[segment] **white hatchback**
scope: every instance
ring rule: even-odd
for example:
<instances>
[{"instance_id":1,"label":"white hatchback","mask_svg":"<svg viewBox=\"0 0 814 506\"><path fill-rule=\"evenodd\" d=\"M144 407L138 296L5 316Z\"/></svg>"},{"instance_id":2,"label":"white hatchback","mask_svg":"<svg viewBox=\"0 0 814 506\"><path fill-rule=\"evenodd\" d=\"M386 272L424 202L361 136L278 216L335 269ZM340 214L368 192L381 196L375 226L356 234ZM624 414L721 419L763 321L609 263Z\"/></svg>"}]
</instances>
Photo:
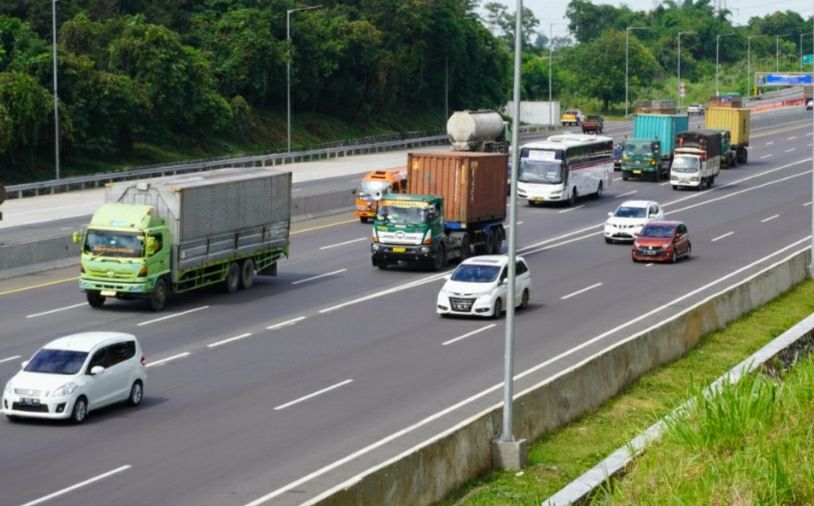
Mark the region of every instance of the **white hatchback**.
<instances>
[{"instance_id":1,"label":"white hatchback","mask_svg":"<svg viewBox=\"0 0 814 506\"><path fill-rule=\"evenodd\" d=\"M20 417L56 419L69 419L75 423L83 423L89 411L114 403L126 401L133 406L139 405L143 399L146 376L145 359L134 335L117 332L86 332L59 338L47 344L33 355L29 361L23 362L23 368L6 383L3 394L2 407L7 417L13 421Z\"/></svg>"},{"instance_id":2,"label":"white hatchback","mask_svg":"<svg viewBox=\"0 0 814 506\"><path fill-rule=\"evenodd\" d=\"M484 255L469 258L460 263L451 275L445 277L446 282L438 294L436 310L439 315L444 316L448 315L479 316L499 318L507 304L508 268L508 255ZM531 277L528 266L522 257L516 256L515 304L522 310L529 305Z\"/></svg>"},{"instance_id":3,"label":"white hatchback","mask_svg":"<svg viewBox=\"0 0 814 506\"><path fill-rule=\"evenodd\" d=\"M644 226L650 221L664 219L664 212L660 205L654 201L631 200L623 202L614 212L608 212L608 218L604 227L604 238L606 243L611 243L617 241L633 241Z\"/></svg>"}]
</instances>

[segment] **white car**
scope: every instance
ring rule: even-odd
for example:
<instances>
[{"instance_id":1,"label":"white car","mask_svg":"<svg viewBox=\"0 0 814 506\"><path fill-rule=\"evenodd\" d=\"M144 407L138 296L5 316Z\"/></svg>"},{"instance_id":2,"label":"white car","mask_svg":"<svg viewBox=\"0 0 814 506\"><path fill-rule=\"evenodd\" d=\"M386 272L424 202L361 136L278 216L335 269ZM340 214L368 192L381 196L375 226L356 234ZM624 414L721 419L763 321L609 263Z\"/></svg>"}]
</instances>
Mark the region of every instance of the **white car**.
<instances>
[{"instance_id":1,"label":"white car","mask_svg":"<svg viewBox=\"0 0 814 506\"><path fill-rule=\"evenodd\" d=\"M484 255L469 258L461 262L451 275L445 277L446 282L439 292L437 299L437 313L442 316L450 315L477 316L499 318L507 304L508 268L508 255ZM529 304L531 279L528 266L522 257L516 255L515 302L517 307L524 310Z\"/></svg>"},{"instance_id":2,"label":"white car","mask_svg":"<svg viewBox=\"0 0 814 506\"><path fill-rule=\"evenodd\" d=\"M623 202L614 212L608 212L608 218L604 227L604 238L606 243L612 243L616 241L630 241L634 240L641 230L650 220L664 220L664 212L660 205L654 201L631 200Z\"/></svg>"},{"instance_id":3,"label":"white car","mask_svg":"<svg viewBox=\"0 0 814 506\"><path fill-rule=\"evenodd\" d=\"M9 420L14 421L19 417L55 419L69 419L75 423L83 423L89 411L111 404L124 401L133 406L139 405L143 399L146 376L145 359L138 341L130 334L115 332L87 332L62 337L47 344L33 355L29 361L23 362L23 368L6 383L3 394L2 407Z\"/></svg>"}]
</instances>

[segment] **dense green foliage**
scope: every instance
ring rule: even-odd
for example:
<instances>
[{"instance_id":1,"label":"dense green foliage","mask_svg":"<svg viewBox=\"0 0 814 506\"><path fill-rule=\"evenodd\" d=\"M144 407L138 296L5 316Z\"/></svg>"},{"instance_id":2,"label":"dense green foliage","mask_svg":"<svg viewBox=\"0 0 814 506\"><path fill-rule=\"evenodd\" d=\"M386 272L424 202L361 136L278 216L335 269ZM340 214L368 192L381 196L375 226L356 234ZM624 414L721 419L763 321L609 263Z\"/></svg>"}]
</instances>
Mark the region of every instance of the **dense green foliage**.
<instances>
[{"instance_id":1,"label":"dense green foliage","mask_svg":"<svg viewBox=\"0 0 814 506\"><path fill-rule=\"evenodd\" d=\"M287 63L291 66L292 105L296 118L313 117L299 127L297 148L319 138L329 140L333 120L353 127L389 117L390 129L403 130L416 117L443 119L444 112L464 108L498 108L510 98L515 14L502 4L475 0L326 0L318 9L294 11L290 17L290 45L286 37L286 10L308 7L302 0L75 0L57 3L60 142L62 157L71 166L83 164L90 170L101 161L139 161L145 149L159 155L164 149L201 156L226 154L237 149L280 149L284 144ZM727 91L746 91L746 37L751 36L753 68L768 70L778 41L780 68L796 70L799 33L811 33L811 22L790 11L752 19L747 26L733 27L727 11L715 12L709 0L666 1L650 12L572 0L568 8L569 28L577 42L561 36L549 40L550 30L527 8L523 20L523 99L546 100L550 93L565 106L579 106L587 110L618 111L625 98L624 71L627 26L647 29L629 31L630 98L670 98L675 87L677 33L689 32L682 37L682 77L692 83L714 76L716 36L722 34L720 54ZM0 177L8 182L48 177L53 161L52 2L45 0L0 0ZM776 40L773 34L791 34Z\"/></svg>"}]
</instances>

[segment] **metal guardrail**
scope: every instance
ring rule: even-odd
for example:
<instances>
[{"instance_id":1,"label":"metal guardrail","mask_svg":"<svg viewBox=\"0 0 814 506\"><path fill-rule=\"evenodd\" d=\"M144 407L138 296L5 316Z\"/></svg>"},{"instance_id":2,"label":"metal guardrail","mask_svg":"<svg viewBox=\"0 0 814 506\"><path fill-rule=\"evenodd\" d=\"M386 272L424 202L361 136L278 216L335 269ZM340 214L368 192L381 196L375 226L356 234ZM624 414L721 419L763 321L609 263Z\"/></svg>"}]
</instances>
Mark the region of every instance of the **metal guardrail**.
<instances>
[{"instance_id":1,"label":"metal guardrail","mask_svg":"<svg viewBox=\"0 0 814 506\"><path fill-rule=\"evenodd\" d=\"M178 163L146 166L134 169L107 172L84 176L77 176L60 179L6 186L8 199L45 194L52 194L95 187L115 181L153 177L227 167L261 167L343 157L430 145L445 144L448 136L439 134L417 138L367 143L326 148L321 148L289 153L278 153L239 157L227 157ZM548 128L540 126L521 126L521 133L539 132Z\"/></svg>"}]
</instances>

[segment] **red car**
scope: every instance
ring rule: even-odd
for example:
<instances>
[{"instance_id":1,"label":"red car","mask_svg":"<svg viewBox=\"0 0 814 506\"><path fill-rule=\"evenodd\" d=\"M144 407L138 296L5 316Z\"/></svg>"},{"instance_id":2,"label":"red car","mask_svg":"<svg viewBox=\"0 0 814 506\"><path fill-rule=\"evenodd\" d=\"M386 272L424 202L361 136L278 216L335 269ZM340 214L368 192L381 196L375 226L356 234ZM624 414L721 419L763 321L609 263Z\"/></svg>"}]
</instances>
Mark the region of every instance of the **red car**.
<instances>
[{"instance_id":1,"label":"red car","mask_svg":"<svg viewBox=\"0 0 814 506\"><path fill-rule=\"evenodd\" d=\"M632 245L632 258L633 262L645 261L649 262L656 261L669 261L674 263L680 258L684 257L689 258L691 253L691 243L686 225L678 221L652 221L644 226Z\"/></svg>"}]
</instances>

